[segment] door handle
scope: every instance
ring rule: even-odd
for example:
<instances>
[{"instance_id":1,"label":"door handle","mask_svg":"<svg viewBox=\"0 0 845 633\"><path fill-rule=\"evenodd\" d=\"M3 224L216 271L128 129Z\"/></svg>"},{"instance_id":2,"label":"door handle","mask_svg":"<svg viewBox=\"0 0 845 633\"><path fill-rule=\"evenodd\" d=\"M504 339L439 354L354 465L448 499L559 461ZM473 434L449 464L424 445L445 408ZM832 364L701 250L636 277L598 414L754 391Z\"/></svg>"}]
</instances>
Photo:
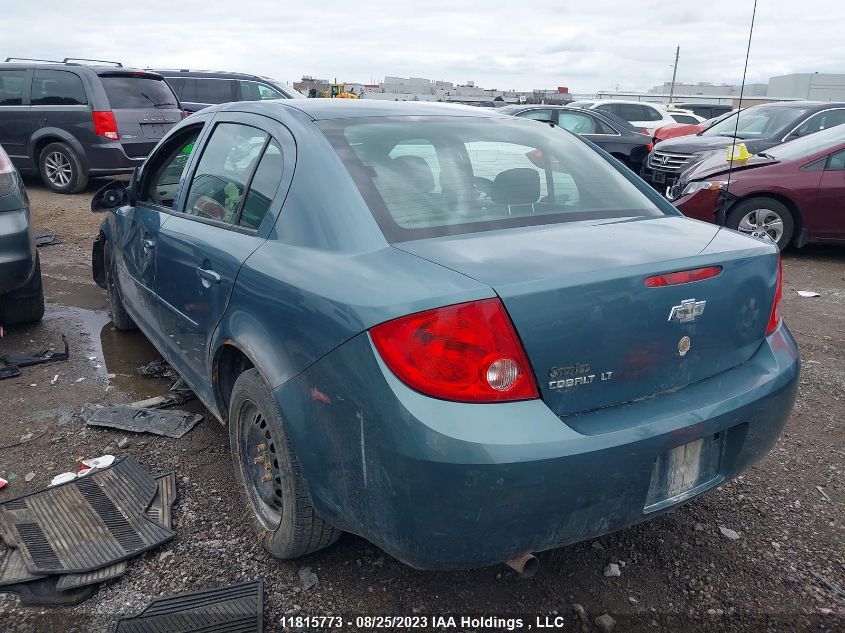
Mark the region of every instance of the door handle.
<instances>
[{"instance_id":1,"label":"door handle","mask_svg":"<svg viewBox=\"0 0 845 633\"><path fill-rule=\"evenodd\" d=\"M198 267L197 272L201 280L202 285L206 288L208 288L213 284L217 284L221 282L221 278L220 274L213 270L200 267Z\"/></svg>"},{"instance_id":2,"label":"door handle","mask_svg":"<svg viewBox=\"0 0 845 633\"><path fill-rule=\"evenodd\" d=\"M155 246L155 240L150 238L145 238L142 242L143 251L146 253L153 249Z\"/></svg>"}]
</instances>

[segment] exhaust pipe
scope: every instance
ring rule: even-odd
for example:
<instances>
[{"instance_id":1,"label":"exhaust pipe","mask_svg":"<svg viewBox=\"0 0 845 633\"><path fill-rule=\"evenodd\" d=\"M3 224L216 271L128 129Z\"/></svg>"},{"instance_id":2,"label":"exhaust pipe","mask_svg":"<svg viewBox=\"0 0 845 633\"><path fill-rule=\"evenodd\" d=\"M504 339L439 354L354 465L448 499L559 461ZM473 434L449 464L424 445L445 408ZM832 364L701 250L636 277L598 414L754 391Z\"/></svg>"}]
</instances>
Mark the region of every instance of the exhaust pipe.
<instances>
[{"instance_id":1,"label":"exhaust pipe","mask_svg":"<svg viewBox=\"0 0 845 633\"><path fill-rule=\"evenodd\" d=\"M511 568L524 578L529 578L535 575L535 574L539 568L539 561L532 553L526 553L504 562L505 564Z\"/></svg>"}]
</instances>

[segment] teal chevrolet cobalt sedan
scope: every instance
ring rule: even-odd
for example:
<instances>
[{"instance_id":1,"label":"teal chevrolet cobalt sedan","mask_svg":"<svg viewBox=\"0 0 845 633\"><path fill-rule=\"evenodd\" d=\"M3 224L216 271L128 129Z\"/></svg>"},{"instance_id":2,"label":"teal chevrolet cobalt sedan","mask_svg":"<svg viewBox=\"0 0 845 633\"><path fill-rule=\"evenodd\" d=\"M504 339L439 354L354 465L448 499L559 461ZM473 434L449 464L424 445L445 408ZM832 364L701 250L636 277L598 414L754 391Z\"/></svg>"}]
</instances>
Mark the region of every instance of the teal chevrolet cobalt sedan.
<instances>
[{"instance_id":1,"label":"teal chevrolet cobalt sedan","mask_svg":"<svg viewBox=\"0 0 845 633\"><path fill-rule=\"evenodd\" d=\"M615 159L567 131L475 108L437 104L335 100L230 103L202 110L170 130L128 185L111 182L94 197L92 210L106 213L93 249L93 278L107 290L116 329L140 328L229 432L236 476L248 500L255 529L271 554L290 559L329 546L344 530L363 536L410 566L431 569L468 568L507 562L525 572L534 568L532 554L624 528L676 507L746 470L769 451L787 422L799 382L799 349L781 318L781 270L777 246L684 216Z\"/></svg>"}]
</instances>

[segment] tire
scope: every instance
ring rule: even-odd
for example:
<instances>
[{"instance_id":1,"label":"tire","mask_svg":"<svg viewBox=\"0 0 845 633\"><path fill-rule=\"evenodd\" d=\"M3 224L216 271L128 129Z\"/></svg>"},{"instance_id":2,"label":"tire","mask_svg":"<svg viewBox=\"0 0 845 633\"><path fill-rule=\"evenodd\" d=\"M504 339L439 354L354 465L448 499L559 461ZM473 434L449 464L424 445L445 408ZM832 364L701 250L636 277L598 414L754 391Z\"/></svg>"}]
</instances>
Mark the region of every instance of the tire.
<instances>
[{"instance_id":1,"label":"tire","mask_svg":"<svg viewBox=\"0 0 845 633\"><path fill-rule=\"evenodd\" d=\"M263 542L265 549L275 557L287 559L300 557L331 545L341 536L341 532L323 520L313 507L282 419L273 399L269 388L256 369L249 369L238 376L232 391L229 412L229 435L236 479L244 496L254 529ZM264 462L256 463L256 458L262 458Z\"/></svg>"},{"instance_id":2,"label":"tire","mask_svg":"<svg viewBox=\"0 0 845 633\"><path fill-rule=\"evenodd\" d=\"M728 214L726 221L727 227L751 236L762 237L764 233L777 243L780 250L784 250L791 242L794 234L795 224L792 213L786 205L775 199L767 197L756 197L744 200L733 207Z\"/></svg>"},{"instance_id":3,"label":"tire","mask_svg":"<svg viewBox=\"0 0 845 633\"><path fill-rule=\"evenodd\" d=\"M44 314L44 299L40 263L40 258L36 255L35 269L32 277L27 284L23 287L0 297L0 323L7 325L13 325L40 321Z\"/></svg>"},{"instance_id":4,"label":"tire","mask_svg":"<svg viewBox=\"0 0 845 633\"><path fill-rule=\"evenodd\" d=\"M78 193L84 190L87 185L88 177L77 154L68 144L61 142L56 142L46 145L40 152L38 160L40 175L45 185L54 192L67 194Z\"/></svg>"},{"instance_id":5,"label":"tire","mask_svg":"<svg viewBox=\"0 0 845 633\"><path fill-rule=\"evenodd\" d=\"M125 331L137 329L137 326L125 309L115 277L110 244L106 241L103 248L104 266L106 281L106 286L107 294L110 306L110 314L111 320L115 328L120 331Z\"/></svg>"}]
</instances>

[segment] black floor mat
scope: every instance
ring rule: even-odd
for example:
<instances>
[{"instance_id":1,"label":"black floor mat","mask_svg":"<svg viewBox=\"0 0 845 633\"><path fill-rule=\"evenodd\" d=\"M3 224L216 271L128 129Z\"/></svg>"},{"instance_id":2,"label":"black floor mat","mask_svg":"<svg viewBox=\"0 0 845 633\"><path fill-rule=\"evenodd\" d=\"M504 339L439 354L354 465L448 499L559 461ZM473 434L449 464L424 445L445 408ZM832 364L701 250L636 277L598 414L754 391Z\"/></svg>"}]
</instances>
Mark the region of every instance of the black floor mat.
<instances>
[{"instance_id":1,"label":"black floor mat","mask_svg":"<svg viewBox=\"0 0 845 633\"><path fill-rule=\"evenodd\" d=\"M20 550L12 548L6 548L0 567L0 587L22 583L40 579L47 576L33 574L27 570L23 557Z\"/></svg>"},{"instance_id":2,"label":"black floor mat","mask_svg":"<svg viewBox=\"0 0 845 633\"><path fill-rule=\"evenodd\" d=\"M169 410L153 408L138 408L127 405L99 406L86 421L89 426L100 426L140 433L146 432L179 439L203 419L203 415L177 410Z\"/></svg>"},{"instance_id":3,"label":"black floor mat","mask_svg":"<svg viewBox=\"0 0 845 633\"><path fill-rule=\"evenodd\" d=\"M190 633L194 632L211 633L261 633L263 629L263 581L251 581L217 589L176 594L155 600L138 616L120 619L114 633Z\"/></svg>"},{"instance_id":4,"label":"black floor mat","mask_svg":"<svg viewBox=\"0 0 845 633\"><path fill-rule=\"evenodd\" d=\"M50 606L73 605L88 599L96 593L99 587L95 584L70 589L66 591L58 590L56 586L61 576L49 576L41 579L2 587L3 592L14 592L18 594L22 605L29 606Z\"/></svg>"},{"instance_id":5,"label":"black floor mat","mask_svg":"<svg viewBox=\"0 0 845 633\"><path fill-rule=\"evenodd\" d=\"M157 491L156 481L131 457L126 457L110 467L81 478L0 504L0 521L6 524L0 531L13 535L29 571L35 574L61 574L91 572L129 558L165 542L175 536L175 532L148 518L145 513Z\"/></svg>"}]
</instances>

